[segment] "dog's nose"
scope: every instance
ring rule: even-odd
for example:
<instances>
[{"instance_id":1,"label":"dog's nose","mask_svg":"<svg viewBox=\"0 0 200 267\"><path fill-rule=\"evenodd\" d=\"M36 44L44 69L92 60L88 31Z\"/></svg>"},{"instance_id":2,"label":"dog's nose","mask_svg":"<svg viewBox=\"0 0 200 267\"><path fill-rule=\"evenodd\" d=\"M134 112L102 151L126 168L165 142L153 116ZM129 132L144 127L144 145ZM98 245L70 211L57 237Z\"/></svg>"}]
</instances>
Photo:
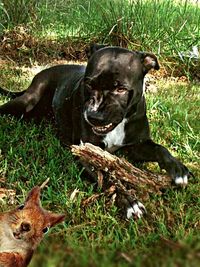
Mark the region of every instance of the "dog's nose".
<instances>
[{"instance_id":1,"label":"dog's nose","mask_svg":"<svg viewBox=\"0 0 200 267\"><path fill-rule=\"evenodd\" d=\"M89 111L87 113L87 118L90 123L96 126L100 126L104 124L105 123L105 119L102 113Z\"/></svg>"}]
</instances>

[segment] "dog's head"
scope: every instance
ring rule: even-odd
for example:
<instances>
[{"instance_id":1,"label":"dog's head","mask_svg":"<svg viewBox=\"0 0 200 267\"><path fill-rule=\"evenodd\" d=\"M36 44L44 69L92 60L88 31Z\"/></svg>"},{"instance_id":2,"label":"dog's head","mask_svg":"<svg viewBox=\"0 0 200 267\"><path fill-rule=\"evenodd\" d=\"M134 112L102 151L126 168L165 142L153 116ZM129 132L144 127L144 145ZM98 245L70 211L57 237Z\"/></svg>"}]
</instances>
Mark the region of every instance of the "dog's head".
<instances>
[{"instance_id":1,"label":"dog's head","mask_svg":"<svg viewBox=\"0 0 200 267\"><path fill-rule=\"evenodd\" d=\"M159 65L156 57L154 54L132 51L118 47L103 47L93 46L90 55L86 69L84 80L84 92L85 96L84 117L88 124L90 124L94 133L98 135L105 135L117 126L126 116L128 111L130 113L131 108L139 102L143 94L143 83L145 74L152 68L159 70Z\"/></svg>"}]
</instances>

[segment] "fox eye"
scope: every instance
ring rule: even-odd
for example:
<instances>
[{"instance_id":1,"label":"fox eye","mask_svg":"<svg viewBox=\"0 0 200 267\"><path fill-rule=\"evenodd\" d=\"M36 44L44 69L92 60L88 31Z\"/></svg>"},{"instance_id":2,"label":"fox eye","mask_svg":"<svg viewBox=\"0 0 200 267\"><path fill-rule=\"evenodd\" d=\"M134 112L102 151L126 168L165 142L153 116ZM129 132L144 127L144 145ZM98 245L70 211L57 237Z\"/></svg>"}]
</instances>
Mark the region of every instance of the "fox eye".
<instances>
[{"instance_id":1,"label":"fox eye","mask_svg":"<svg viewBox=\"0 0 200 267\"><path fill-rule=\"evenodd\" d=\"M25 205L23 204L20 205L20 207L19 205L17 209L19 210L23 210L23 209Z\"/></svg>"},{"instance_id":2,"label":"fox eye","mask_svg":"<svg viewBox=\"0 0 200 267\"><path fill-rule=\"evenodd\" d=\"M42 232L45 234L46 233L49 231L49 227L44 227L46 228L43 228Z\"/></svg>"}]
</instances>

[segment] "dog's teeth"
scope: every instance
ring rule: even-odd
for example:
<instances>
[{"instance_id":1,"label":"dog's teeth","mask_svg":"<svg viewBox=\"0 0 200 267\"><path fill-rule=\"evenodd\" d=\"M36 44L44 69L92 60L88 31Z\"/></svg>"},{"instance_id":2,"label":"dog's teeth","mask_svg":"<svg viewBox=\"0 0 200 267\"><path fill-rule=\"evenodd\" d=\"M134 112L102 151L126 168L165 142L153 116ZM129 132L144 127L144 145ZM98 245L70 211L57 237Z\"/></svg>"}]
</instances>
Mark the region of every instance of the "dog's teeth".
<instances>
[{"instance_id":1,"label":"dog's teeth","mask_svg":"<svg viewBox=\"0 0 200 267\"><path fill-rule=\"evenodd\" d=\"M112 126L112 123L109 124L104 126L99 126L93 127L97 130L100 131L104 131L108 129Z\"/></svg>"}]
</instances>

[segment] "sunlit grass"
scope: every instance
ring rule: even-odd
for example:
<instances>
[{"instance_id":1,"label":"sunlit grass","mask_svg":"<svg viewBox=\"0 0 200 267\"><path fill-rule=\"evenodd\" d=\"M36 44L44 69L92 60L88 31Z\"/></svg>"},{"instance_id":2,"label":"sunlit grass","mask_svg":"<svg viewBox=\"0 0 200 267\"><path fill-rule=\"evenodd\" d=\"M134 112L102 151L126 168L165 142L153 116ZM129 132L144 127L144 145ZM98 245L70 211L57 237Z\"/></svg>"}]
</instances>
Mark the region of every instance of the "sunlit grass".
<instances>
[{"instance_id":1,"label":"sunlit grass","mask_svg":"<svg viewBox=\"0 0 200 267\"><path fill-rule=\"evenodd\" d=\"M183 52L187 54L191 51L193 46L199 47L200 41L200 7L197 1L180 0L176 1L172 0L114 0L116 1L108 0L64 0L60 1L54 0L38 1L33 1L32 6L27 0L19 1L17 6L13 0L8 0L5 5L0 5L0 17L2 17L2 26L5 21L5 29L24 23L32 30L32 34L44 39L77 39L87 42L97 41L97 42L128 46L133 49L152 51L158 55L174 57L178 57L179 53ZM32 11L31 15L27 16L28 9ZM27 22L24 22L25 16ZM23 20L18 22L21 18Z\"/></svg>"},{"instance_id":2,"label":"sunlit grass","mask_svg":"<svg viewBox=\"0 0 200 267\"><path fill-rule=\"evenodd\" d=\"M153 1L147 0L143 1L139 0L111 1L104 0L98 1L95 0L91 1L74 0L76 1L67 1L55 2L54 8L50 8L50 4L45 6L41 3L38 12L38 17L41 18L41 24L43 35L48 34L51 32L59 37L74 37L89 41L94 40L98 42L121 45L127 45L135 49L144 50L151 50L158 54L163 54L173 56L177 56L179 52L191 50L194 45L198 46L200 38L200 7L196 4L191 5L189 1L179 1L165 0ZM53 25L51 18L54 17Z\"/></svg>"}]
</instances>

